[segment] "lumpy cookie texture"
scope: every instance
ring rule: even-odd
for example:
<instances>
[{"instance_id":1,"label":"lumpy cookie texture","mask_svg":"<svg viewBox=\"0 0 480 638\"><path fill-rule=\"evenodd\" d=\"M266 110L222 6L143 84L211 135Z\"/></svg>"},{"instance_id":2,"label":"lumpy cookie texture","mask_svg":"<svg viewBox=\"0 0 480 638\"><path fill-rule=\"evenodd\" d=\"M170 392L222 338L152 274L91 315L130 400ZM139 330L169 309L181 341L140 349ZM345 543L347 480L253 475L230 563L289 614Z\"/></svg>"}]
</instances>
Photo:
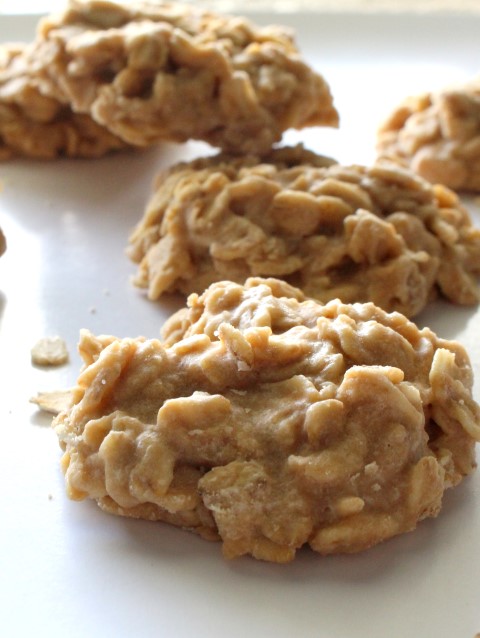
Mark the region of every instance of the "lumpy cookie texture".
<instances>
[{"instance_id":1,"label":"lumpy cookie texture","mask_svg":"<svg viewBox=\"0 0 480 638\"><path fill-rule=\"evenodd\" d=\"M282 27L258 27L244 18L223 16L180 3L138 1L126 4L110 1L88 0L71 0L64 12L46 17L38 26L37 45L43 52L45 62L38 73L54 85L59 98L66 101L76 113L87 114L114 135L135 146L144 146L163 140L182 142L189 139L199 139L235 153L268 150L286 129L317 125L334 126L338 125L338 116L326 80L303 61L290 31Z\"/></svg>"},{"instance_id":2,"label":"lumpy cookie texture","mask_svg":"<svg viewBox=\"0 0 480 638\"><path fill-rule=\"evenodd\" d=\"M467 84L434 93L429 93L409 98L399 105L382 125L379 131L377 148L380 155L389 157L410 166L417 173L433 183L441 183L455 190L480 191L480 77Z\"/></svg>"},{"instance_id":3,"label":"lumpy cookie texture","mask_svg":"<svg viewBox=\"0 0 480 638\"><path fill-rule=\"evenodd\" d=\"M191 294L187 308L178 312L164 325L163 340L119 339L82 332L80 348L85 364L73 393L73 405L53 421L62 449L68 494L74 499L93 498L106 511L130 517L165 521L194 531L208 539L222 539L224 555L231 558L246 554L269 561L285 562L294 558L296 550L306 544L321 554L360 551L400 533L414 529L421 519L439 514L444 489L457 484L475 468L474 444L480 437L480 407L471 399L472 373L466 352L458 343L442 340L427 328L420 330L399 313L388 314L371 303L348 305L335 300L324 305L304 297L302 292L277 279L249 279L244 286L229 281L214 284L200 296Z\"/></svg>"},{"instance_id":4,"label":"lumpy cookie texture","mask_svg":"<svg viewBox=\"0 0 480 638\"><path fill-rule=\"evenodd\" d=\"M149 298L157 299L165 292L202 292L211 282L228 279L243 283L248 276L272 276L284 279L323 302L339 297L347 303L371 301L389 311L399 311L408 316L416 316L438 293L456 304L476 304L479 298L478 277L480 273L480 230L474 228L468 213L454 193L443 186L433 186L407 169L390 162L380 162L372 166L342 166L298 147L277 149L262 157L249 156L238 159L222 155L177 165L160 175L143 217L131 235L127 252L133 261L139 263L135 283L148 289Z\"/></svg>"},{"instance_id":5,"label":"lumpy cookie texture","mask_svg":"<svg viewBox=\"0 0 480 638\"><path fill-rule=\"evenodd\" d=\"M87 114L74 113L66 100L60 97L54 85L41 71L43 65L48 63L48 55L41 45L0 45L0 160L8 159L14 156L23 156L41 159L52 159L59 156L93 158L101 156L108 152L125 148L127 144L98 124Z\"/></svg>"}]
</instances>

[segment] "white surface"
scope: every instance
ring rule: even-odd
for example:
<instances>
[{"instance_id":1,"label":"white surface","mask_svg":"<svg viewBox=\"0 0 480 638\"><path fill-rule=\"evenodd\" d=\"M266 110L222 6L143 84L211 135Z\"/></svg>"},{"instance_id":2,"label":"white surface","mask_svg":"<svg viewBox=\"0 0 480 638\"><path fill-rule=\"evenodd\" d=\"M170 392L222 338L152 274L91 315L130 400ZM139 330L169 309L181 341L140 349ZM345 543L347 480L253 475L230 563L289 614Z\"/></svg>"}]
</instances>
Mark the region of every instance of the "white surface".
<instances>
[{"instance_id":1,"label":"white surface","mask_svg":"<svg viewBox=\"0 0 480 638\"><path fill-rule=\"evenodd\" d=\"M217 9L226 12L234 12L240 8L242 12L249 11L253 12L274 10L278 12L294 13L300 11L377 11L397 12L406 10L421 13L428 11L440 12L449 11L468 11L479 12L478 0L241 0L195 0L195 4ZM0 0L0 13L38 13L42 11L63 10L66 0ZM182 0L186 2L193 2L193 0Z\"/></svg>"},{"instance_id":2,"label":"white surface","mask_svg":"<svg viewBox=\"0 0 480 638\"><path fill-rule=\"evenodd\" d=\"M120 519L103 513L91 502L74 503L67 501L59 465L60 452L48 419L27 402L37 391L67 387L75 381L80 363L74 347L81 327L122 336L157 336L161 321L180 303L177 298L154 305L129 283L134 267L123 254L128 232L140 217L150 191L151 180L161 166L206 150L194 144L114 156L97 161L13 162L0 165L0 224L8 238L8 251L0 260L0 491L0 635L7 637L205 637L400 638L472 638L480 628L479 584L480 474L446 495L444 509L436 520L422 522L416 532L397 538L360 555L322 558L305 549L290 565L271 565L245 558L226 563L218 546L167 525ZM303 53L329 79L342 119L341 131L314 131L286 135L286 141L304 139L309 146L346 162L369 163L373 158L373 137L378 122L403 95L465 78L477 71L480 18L401 16L299 16L281 17L296 29ZM476 373L475 397L480 398L479 311L438 303L419 319L447 338L458 338L469 350ZM40 336L57 334L67 339L72 362L61 368L47 371L30 366L30 348ZM33 18L0 16L0 39L28 39L33 29ZM257 16L258 21L269 22L269 16Z\"/></svg>"}]
</instances>

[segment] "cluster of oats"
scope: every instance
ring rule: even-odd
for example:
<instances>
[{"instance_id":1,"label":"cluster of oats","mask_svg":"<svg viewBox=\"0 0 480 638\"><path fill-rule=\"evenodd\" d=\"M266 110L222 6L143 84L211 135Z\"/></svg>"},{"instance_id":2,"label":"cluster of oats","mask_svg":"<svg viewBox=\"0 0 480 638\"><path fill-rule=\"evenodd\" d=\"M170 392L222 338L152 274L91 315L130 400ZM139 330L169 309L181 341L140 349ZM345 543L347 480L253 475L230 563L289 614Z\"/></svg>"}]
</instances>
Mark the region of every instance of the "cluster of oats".
<instances>
[{"instance_id":1,"label":"cluster of oats","mask_svg":"<svg viewBox=\"0 0 480 638\"><path fill-rule=\"evenodd\" d=\"M277 149L262 158L249 156L237 159L223 155L174 166L161 175L142 219L130 237L129 256L140 265L134 283L148 289L149 298L157 299L165 292L200 292L212 282L227 279L242 283L249 276L279 276L322 302L337 298L347 303L371 301L388 311L398 311L408 316L415 316L438 294L456 304L477 304L480 297L478 278L480 271L480 230L473 227L469 214L452 191L442 186L434 186L394 163L379 162L371 167L343 166L298 147Z\"/></svg>"},{"instance_id":2,"label":"cluster of oats","mask_svg":"<svg viewBox=\"0 0 480 638\"><path fill-rule=\"evenodd\" d=\"M398 107L382 125L379 131L377 148L380 155L389 157L406 165L432 183L441 183L455 190L480 191L480 77L462 86L445 89L441 91L408 98Z\"/></svg>"},{"instance_id":3,"label":"cluster of oats","mask_svg":"<svg viewBox=\"0 0 480 638\"><path fill-rule=\"evenodd\" d=\"M0 61L0 157L15 154L48 158L60 155L92 157L127 146L142 147L165 140L181 142L191 139L203 140L221 148L236 152L268 150L286 129L317 125L337 126L338 116L326 81L303 61L289 30L279 27L258 27L244 18L221 16L186 4L140 1L124 4L110 0L70 0L65 11L48 16L39 23L35 40L27 45L2 47Z\"/></svg>"},{"instance_id":4,"label":"cluster of oats","mask_svg":"<svg viewBox=\"0 0 480 638\"><path fill-rule=\"evenodd\" d=\"M69 495L74 499L93 498L106 511L126 516L165 521L194 531L208 539L222 539L224 555L231 558L246 554L268 561L285 562L294 559L296 550L306 544L321 554L360 551L395 535L414 529L421 519L439 514L444 489L457 484L474 469L474 442L480 439L480 409L471 397L472 373L467 355L459 344L440 339L427 328L420 330L399 313L388 314L371 303L348 305L335 300L322 306L282 281L251 279L243 286L230 282L214 284L200 296L191 295L188 307L172 317L164 327L163 340L98 338L84 331L80 348L86 365L73 392L73 407L57 416L54 425L64 452L63 463Z\"/></svg>"},{"instance_id":5,"label":"cluster of oats","mask_svg":"<svg viewBox=\"0 0 480 638\"><path fill-rule=\"evenodd\" d=\"M286 129L338 125L339 118L326 80L303 60L290 30L282 27L260 27L241 17L224 16L186 4L154 1L70 0L64 11L41 19L32 43L0 46L0 158L98 157L115 150L141 148L163 141L202 140L221 150L219 155L173 166L160 175L144 215L130 236L129 257L139 264L135 281L154 300L166 292L189 294L188 306L166 321L161 339L123 339L82 332L79 349L85 364L73 390L38 395L33 401L57 415L53 423L64 453L62 461L69 497L94 499L106 511L130 517L165 521L221 542L229 559L246 554L268 561L288 562L304 544L320 553L357 552L414 528L421 519L439 514L444 492L473 471L475 442L480 440L480 409L472 397L472 369L464 348L408 321L439 294L456 305L479 303L480 235L452 188L480 189L480 103L478 86L407 101L382 128L379 143L380 159L372 166L344 166L302 148L274 148ZM31 358L44 366L65 362L69 356L57 341L41 341ZM6 245L0 230L0 255Z\"/></svg>"}]
</instances>

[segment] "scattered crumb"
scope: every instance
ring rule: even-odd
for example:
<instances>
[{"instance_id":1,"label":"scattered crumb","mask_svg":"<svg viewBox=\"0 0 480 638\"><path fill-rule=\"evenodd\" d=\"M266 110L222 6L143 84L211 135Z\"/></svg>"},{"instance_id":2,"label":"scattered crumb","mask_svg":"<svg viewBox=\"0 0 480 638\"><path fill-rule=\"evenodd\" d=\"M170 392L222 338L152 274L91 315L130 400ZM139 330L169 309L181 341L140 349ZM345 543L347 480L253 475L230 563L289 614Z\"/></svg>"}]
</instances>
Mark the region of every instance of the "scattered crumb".
<instances>
[{"instance_id":1,"label":"scattered crumb","mask_svg":"<svg viewBox=\"0 0 480 638\"><path fill-rule=\"evenodd\" d=\"M72 403L72 390L58 390L60 391L39 392L36 396L31 398L30 402L35 404L43 411L56 415L70 407Z\"/></svg>"},{"instance_id":2,"label":"scattered crumb","mask_svg":"<svg viewBox=\"0 0 480 638\"><path fill-rule=\"evenodd\" d=\"M96 314L97 310L95 306L93 306L89 308L90 315L91 314Z\"/></svg>"},{"instance_id":3,"label":"scattered crumb","mask_svg":"<svg viewBox=\"0 0 480 638\"><path fill-rule=\"evenodd\" d=\"M0 255L2 255L5 251L7 247L7 244L5 236L0 227Z\"/></svg>"},{"instance_id":4,"label":"scattered crumb","mask_svg":"<svg viewBox=\"0 0 480 638\"><path fill-rule=\"evenodd\" d=\"M65 364L69 359L68 351L64 340L58 336L51 337L44 337L38 340L37 342L31 350L31 355L32 363L39 366L57 366Z\"/></svg>"},{"instance_id":5,"label":"scattered crumb","mask_svg":"<svg viewBox=\"0 0 480 638\"><path fill-rule=\"evenodd\" d=\"M109 297L110 295L111 294L109 289L104 289L103 292L104 296Z\"/></svg>"},{"instance_id":6,"label":"scattered crumb","mask_svg":"<svg viewBox=\"0 0 480 638\"><path fill-rule=\"evenodd\" d=\"M53 500L53 496L52 494L48 494L48 500L51 500L49 501Z\"/></svg>"}]
</instances>

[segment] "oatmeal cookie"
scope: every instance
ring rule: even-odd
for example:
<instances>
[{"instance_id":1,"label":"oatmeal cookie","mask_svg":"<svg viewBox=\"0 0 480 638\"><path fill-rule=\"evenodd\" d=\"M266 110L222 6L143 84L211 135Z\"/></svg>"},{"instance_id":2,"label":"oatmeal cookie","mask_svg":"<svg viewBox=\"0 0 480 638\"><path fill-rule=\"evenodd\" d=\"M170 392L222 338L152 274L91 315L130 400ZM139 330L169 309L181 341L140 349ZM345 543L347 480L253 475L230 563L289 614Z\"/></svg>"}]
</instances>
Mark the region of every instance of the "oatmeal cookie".
<instances>
[{"instance_id":1,"label":"oatmeal cookie","mask_svg":"<svg viewBox=\"0 0 480 638\"><path fill-rule=\"evenodd\" d=\"M438 293L457 304L475 304L480 297L476 278L480 272L480 230L473 228L469 215L453 192L442 186L433 186L410 171L393 163L381 162L371 167L339 165L298 147L277 149L263 157L232 158L223 155L177 165L159 176L155 190L142 219L132 233L127 251L133 261L139 263L135 284L147 288L150 299L156 299L165 291L200 292L215 280L228 279L242 283L249 276L271 276L283 278L323 302L338 297L347 303L371 301L389 311L396 310L413 317Z\"/></svg>"},{"instance_id":2,"label":"oatmeal cookie","mask_svg":"<svg viewBox=\"0 0 480 638\"><path fill-rule=\"evenodd\" d=\"M137 1L126 4L104 0L71 0L66 11L46 18L39 25L37 38L49 46L50 58L45 70L61 95L65 96L75 112L88 114L105 128L132 145L145 146L161 140L181 142L198 138L234 153L267 151L286 129L320 125L338 126L338 117L327 82L303 61L290 31L282 27L258 27L244 18L217 15L194 7L190 4Z\"/></svg>"},{"instance_id":3,"label":"oatmeal cookie","mask_svg":"<svg viewBox=\"0 0 480 638\"><path fill-rule=\"evenodd\" d=\"M371 303L348 305L336 300L324 305L305 298L301 291L277 279L249 279L244 286L229 281L214 284L200 296L192 293L187 308L174 315L164 327L163 340L99 338L83 331L80 348L85 364L73 393L73 406L60 414L53 423L64 453L62 462L69 496L74 499L94 498L103 510L125 516L165 521L191 530L209 539L222 539L224 556L231 558L246 554L268 561L285 562L293 559L297 549L306 544L321 554L361 551L393 536L414 529L421 519L439 514L445 489L458 483L475 468L474 445L480 438L480 408L471 397L472 371L465 350L457 343L440 339L427 328L420 330L399 313L388 314Z\"/></svg>"},{"instance_id":4,"label":"oatmeal cookie","mask_svg":"<svg viewBox=\"0 0 480 638\"><path fill-rule=\"evenodd\" d=\"M421 176L433 183L441 183L457 191L480 191L480 78L463 86L409 98L395 110L379 129L377 149L380 155L392 158L409 166Z\"/></svg>"},{"instance_id":5,"label":"oatmeal cookie","mask_svg":"<svg viewBox=\"0 0 480 638\"><path fill-rule=\"evenodd\" d=\"M47 63L48 56L41 44L15 45L0 45L0 159L7 159L13 156L23 156L41 159L52 159L59 156L91 158L100 156L112 151L127 147L127 144L92 120L89 115L74 113L65 99L60 99L58 91L42 71L42 65Z\"/></svg>"}]
</instances>

